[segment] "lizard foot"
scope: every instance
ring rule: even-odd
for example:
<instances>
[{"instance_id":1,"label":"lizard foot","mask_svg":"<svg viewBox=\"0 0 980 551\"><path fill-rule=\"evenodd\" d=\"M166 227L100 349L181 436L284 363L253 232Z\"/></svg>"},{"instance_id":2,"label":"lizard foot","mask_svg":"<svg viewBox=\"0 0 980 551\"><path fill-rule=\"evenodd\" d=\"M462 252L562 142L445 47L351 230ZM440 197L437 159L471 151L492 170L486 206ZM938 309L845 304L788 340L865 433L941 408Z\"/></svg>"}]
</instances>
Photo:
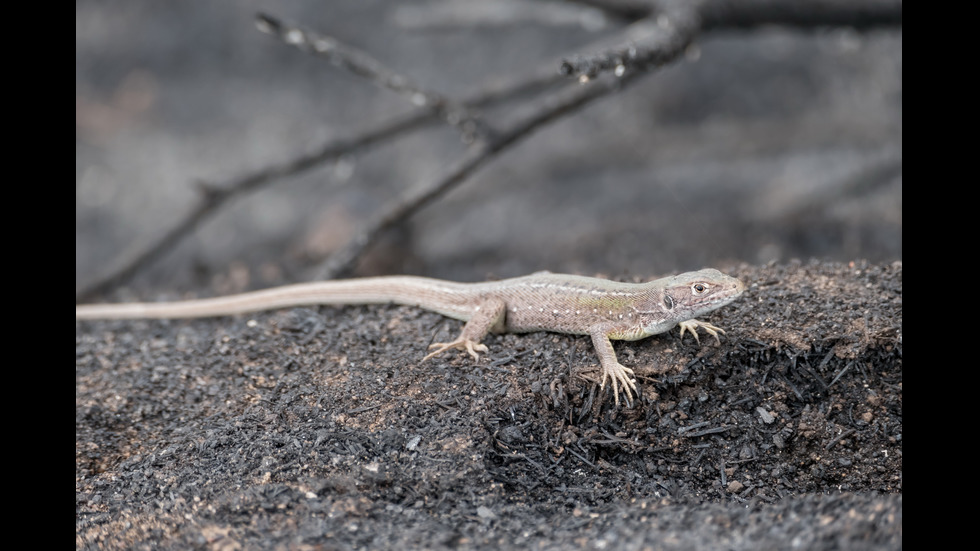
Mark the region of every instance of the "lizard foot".
<instances>
[{"instance_id":1,"label":"lizard foot","mask_svg":"<svg viewBox=\"0 0 980 551\"><path fill-rule=\"evenodd\" d=\"M607 378L611 380L614 397L616 406L619 407L619 385L622 384L624 394L628 406L632 408L632 394L637 393L636 382L630 377L634 374L633 370L622 365L617 362L603 364L603 376L600 385L600 389L604 389L606 384Z\"/></svg>"},{"instance_id":2,"label":"lizard foot","mask_svg":"<svg viewBox=\"0 0 980 551\"><path fill-rule=\"evenodd\" d=\"M720 340L718 333L726 334L724 330L707 322L702 322L695 319L679 322L681 332L680 336L682 340L686 331L688 331L693 335L698 344L700 344L700 342L697 330L700 327L715 338L717 344L720 345Z\"/></svg>"},{"instance_id":3,"label":"lizard foot","mask_svg":"<svg viewBox=\"0 0 980 551\"><path fill-rule=\"evenodd\" d=\"M421 360L423 362L447 350L454 349L466 350L476 361L480 358L478 352L488 353L488 349L486 345L480 343L466 338L460 337L454 341L446 343L434 343L429 346L429 349L436 348Z\"/></svg>"}]
</instances>

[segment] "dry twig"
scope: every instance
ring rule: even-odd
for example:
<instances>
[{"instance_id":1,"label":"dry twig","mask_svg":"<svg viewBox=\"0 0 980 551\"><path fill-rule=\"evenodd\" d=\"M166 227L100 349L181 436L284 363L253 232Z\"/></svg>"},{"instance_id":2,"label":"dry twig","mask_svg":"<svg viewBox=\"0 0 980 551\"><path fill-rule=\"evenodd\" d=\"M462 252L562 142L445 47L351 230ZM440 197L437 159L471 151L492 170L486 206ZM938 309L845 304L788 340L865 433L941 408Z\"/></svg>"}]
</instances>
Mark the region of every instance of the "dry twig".
<instances>
[{"instance_id":1,"label":"dry twig","mask_svg":"<svg viewBox=\"0 0 980 551\"><path fill-rule=\"evenodd\" d=\"M466 136L480 138L441 178L406 191L402 199L389 206L317 270L324 277L346 273L363 252L386 230L460 183L484 163L536 129L595 100L632 83L636 77L677 59L703 30L752 27L763 24L780 24L809 28L841 24L857 28L901 25L902 9L900 0L815 0L786 2L779 0L722 0L645 2L641 0L592 0L585 2L625 18L649 15L629 26L608 47L598 46L582 48L595 53L567 57L561 64L558 72L590 82L587 86L562 90L537 102L533 114L507 128L492 131L471 113L473 109L548 90L560 78L556 71L540 71L493 88L485 88L464 101L455 101L421 87L364 53L319 34L283 24L268 15L257 16L259 30L279 36L284 42L327 59L388 89L407 95L425 109L387 122L359 136L326 144L318 150L220 184L202 185L201 201L164 236L90 285L76 291L76 300L88 299L125 282L168 251L233 198L337 158L399 136L440 118L457 128ZM617 78L601 76L604 71L612 71Z\"/></svg>"},{"instance_id":2,"label":"dry twig","mask_svg":"<svg viewBox=\"0 0 980 551\"><path fill-rule=\"evenodd\" d=\"M261 13L256 16L256 27L262 32L276 36L285 43L311 54L325 58L334 65L364 78L381 87L409 97L414 106L433 110L438 116L460 131L465 143L471 143L488 132L484 124L464 105L454 101L443 95L419 86L412 79L389 68L366 53L344 44L334 38L295 26L286 24L271 16Z\"/></svg>"}]
</instances>

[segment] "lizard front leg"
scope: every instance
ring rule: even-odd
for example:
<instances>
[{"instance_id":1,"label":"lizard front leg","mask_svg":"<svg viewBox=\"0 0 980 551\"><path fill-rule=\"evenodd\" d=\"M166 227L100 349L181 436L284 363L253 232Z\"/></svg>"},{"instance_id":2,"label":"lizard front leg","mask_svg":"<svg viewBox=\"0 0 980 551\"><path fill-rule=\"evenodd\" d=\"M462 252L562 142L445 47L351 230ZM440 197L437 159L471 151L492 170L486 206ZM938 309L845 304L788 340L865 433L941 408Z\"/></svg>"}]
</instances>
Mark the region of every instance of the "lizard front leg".
<instances>
[{"instance_id":1,"label":"lizard front leg","mask_svg":"<svg viewBox=\"0 0 980 551\"><path fill-rule=\"evenodd\" d=\"M429 349L435 349L423 358L423 362L447 350L454 349L466 350L476 361L480 358L478 352L486 353L489 349L480 342L491 330L503 328L506 305L504 301L499 299L487 299L475 308L474 314L466 323L459 337L453 341L430 344Z\"/></svg>"},{"instance_id":2,"label":"lizard front leg","mask_svg":"<svg viewBox=\"0 0 980 551\"><path fill-rule=\"evenodd\" d=\"M611 380L616 407L619 405L619 385L622 384L623 390L628 406L632 407L632 393L637 392L636 383L631 377L634 373L632 369L625 367L618 362L612 343L607 333L602 330L593 330L591 334L592 340L603 371L600 387L604 389L607 379Z\"/></svg>"},{"instance_id":3,"label":"lizard front leg","mask_svg":"<svg viewBox=\"0 0 980 551\"><path fill-rule=\"evenodd\" d=\"M709 323L700 321L695 319L691 319L677 323L680 327L680 337L682 341L685 333L685 332L689 331L694 337L696 341L700 344L700 342L697 330L700 327L715 338L717 344L720 345L720 339L718 333L726 334L726 332L722 329Z\"/></svg>"}]
</instances>

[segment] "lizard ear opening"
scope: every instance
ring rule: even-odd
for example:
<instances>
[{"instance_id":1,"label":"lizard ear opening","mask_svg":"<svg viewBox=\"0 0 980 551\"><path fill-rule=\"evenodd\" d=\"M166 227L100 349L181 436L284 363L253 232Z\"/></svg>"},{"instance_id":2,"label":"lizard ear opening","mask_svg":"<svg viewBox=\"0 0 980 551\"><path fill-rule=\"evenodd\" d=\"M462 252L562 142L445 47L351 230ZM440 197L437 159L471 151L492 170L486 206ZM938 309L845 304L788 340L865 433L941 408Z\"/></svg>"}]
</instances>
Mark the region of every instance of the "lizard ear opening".
<instances>
[{"instance_id":1,"label":"lizard ear opening","mask_svg":"<svg viewBox=\"0 0 980 551\"><path fill-rule=\"evenodd\" d=\"M669 310L673 309L674 303L673 299L670 295L665 293L663 296L663 300L665 307Z\"/></svg>"}]
</instances>

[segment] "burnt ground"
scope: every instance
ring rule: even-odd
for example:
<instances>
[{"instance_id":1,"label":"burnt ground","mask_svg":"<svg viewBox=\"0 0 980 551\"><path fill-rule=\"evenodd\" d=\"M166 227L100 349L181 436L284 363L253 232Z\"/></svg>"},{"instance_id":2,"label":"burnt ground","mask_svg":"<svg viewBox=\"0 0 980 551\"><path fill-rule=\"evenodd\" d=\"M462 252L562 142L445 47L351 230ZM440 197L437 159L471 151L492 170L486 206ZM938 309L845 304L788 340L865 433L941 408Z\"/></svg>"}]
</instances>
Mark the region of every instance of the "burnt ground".
<instances>
[{"instance_id":1,"label":"burnt ground","mask_svg":"<svg viewBox=\"0 0 980 551\"><path fill-rule=\"evenodd\" d=\"M464 354L448 354L420 365L426 344L454 337L461 323L407 307L305 308L210 320L76 322L76 548L325 549L388 548L475 549L506 548L563 549L894 549L902 547L902 263L792 263L728 268L749 285L743 299L705 318L729 331L719 347L710 339L679 341L677 332L615 346L623 364L635 368L644 394L632 409L618 407L594 384L597 362L587 338L544 333L488 336L489 354L476 363Z\"/></svg>"},{"instance_id":2,"label":"burnt ground","mask_svg":"<svg viewBox=\"0 0 980 551\"><path fill-rule=\"evenodd\" d=\"M622 363L637 369L645 396L633 409L617 408L593 385L597 361L587 338L539 333L489 337L490 354L477 363L458 353L419 365L427 343L455 337L460 323L406 307L307 308L212 320L76 323L76 548L92 549L604 548L609 549L893 549L902 547L901 330L903 52L901 25L869 28L727 27L705 32L682 60L535 132L398 228L395 243L376 248L360 275L409 273L469 282L545 270L639 280L708 266L739 274L751 287L742 300L707 317L729 331L720 345L679 340L677 332L616 346ZM417 109L405 98L255 31L257 11L315 29L456 100L594 51L596 42L620 37L627 24L610 17L598 28L564 16L549 22L500 1L511 21L460 21L439 27L413 25L421 8L432 21L455 2L372 0L135 3L76 1L76 292L167 232L199 202L203 187L219 189L249 174L384 126ZM148 300L213 295L313 279L314 267L411 187L435 181L464 154L457 131L437 124L331 160L229 203L170 252L102 300ZM495 129L522 117L543 95L488 107L483 118ZM561 8L586 17L591 6L567 1ZM794 257L838 263L792 263Z\"/></svg>"}]
</instances>

